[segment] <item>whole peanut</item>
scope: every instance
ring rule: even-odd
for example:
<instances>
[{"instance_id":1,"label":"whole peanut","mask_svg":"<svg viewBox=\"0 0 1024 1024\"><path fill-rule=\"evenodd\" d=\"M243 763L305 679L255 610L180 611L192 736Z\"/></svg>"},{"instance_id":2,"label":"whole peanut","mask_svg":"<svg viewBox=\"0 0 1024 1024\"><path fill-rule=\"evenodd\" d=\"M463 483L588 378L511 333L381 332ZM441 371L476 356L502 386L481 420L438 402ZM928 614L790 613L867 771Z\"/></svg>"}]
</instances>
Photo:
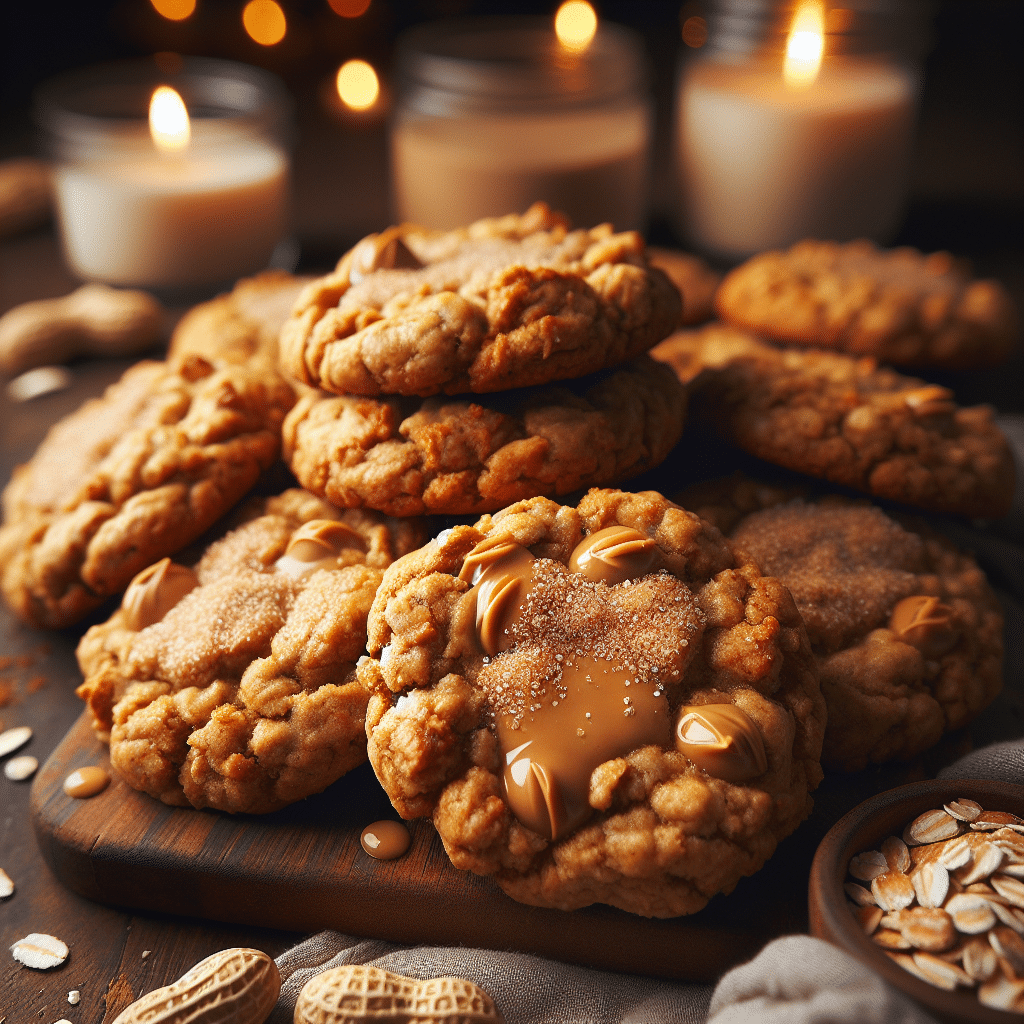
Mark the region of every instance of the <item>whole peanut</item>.
<instances>
[{"instance_id":1,"label":"whole peanut","mask_svg":"<svg viewBox=\"0 0 1024 1024\"><path fill-rule=\"evenodd\" d=\"M310 979L299 993L293 1016L294 1024L503 1024L504 1019L491 998L483 989L466 979L451 977L417 980L367 965L346 965L324 971Z\"/></svg>"},{"instance_id":2,"label":"whole peanut","mask_svg":"<svg viewBox=\"0 0 1024 1024\"><path fill-rule=\"evenodd\" d=\"M117 290L101 284L86 284L64 297L30 302L14 307L0 318L0 372L12 376L34 367L64 362L77 355L129 356L151 346L160 338L163 326L163 309L149 293L131 290Z\"/></svg>"},{"instance_id":3,"label":"whole peanut","mask_svg":"<svg viewBox=\"0 0 1024 1024\"><path fill-rule=\"evenodd\" d=\"M115 1019L114 1024L241 1024L263 1024L277 1001L281 982L277 966L267 954L251 948L229 948L213 954L197 964L171 985L152 991L127 1007Z\"/></svg>"},{"instance_id":4,"label":"whole peanut","mask_svg":"<svg viewBox=\"0 0 1024 1024\"><path fill-rule=\"evenodd\" d=\"M0 161L0 237L11 235L38 226L49 218L52 206L52 180L50 166L41 160L25 158Z\"/></svg>"}]
</instances>

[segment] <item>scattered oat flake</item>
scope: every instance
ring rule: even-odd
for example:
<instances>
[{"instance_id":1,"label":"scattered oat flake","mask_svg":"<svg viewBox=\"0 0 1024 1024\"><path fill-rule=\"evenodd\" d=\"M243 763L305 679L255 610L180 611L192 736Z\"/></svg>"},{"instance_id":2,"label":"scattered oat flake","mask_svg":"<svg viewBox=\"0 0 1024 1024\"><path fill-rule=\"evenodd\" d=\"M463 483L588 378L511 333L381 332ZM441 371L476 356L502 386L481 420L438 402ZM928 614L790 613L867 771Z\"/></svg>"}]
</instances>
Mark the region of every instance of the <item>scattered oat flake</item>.
<instances>
[{"instance_id":1,"label":"scattered oat flake","mask_svg":"<svg viewBox=\"0 0 1024 1024\"><path fill-rule=\"evenodd\" d=\"M848 882L844 884L844 891L857 906L877 906L877 903L872 893L864 887L855 883Z\"/></svg>"},{"instance_id":2,"label":"scattered oat flake","mask_svg":"<svg viewBox=\"0 0 1024 1024\"><path fill-rule=\"evenodd\" d=\"M981 848L975 849L973 863L957 869L955 877L962 885L967 886L987 878L999 868L1004 858L1004 851L992 843L986 843Z\"/></svg>"},{"instance_id":3,"label":"scattered oat flake","mask_svg":"<svg viewBox=\"0 0 1024 1024\"><path fill-rule=\"evenodd\" d=\"M992 875L991 884L997 893L1016 907L1024 908L1024 880L1003 873Z\"/></svg>"},{"instance_id":4,"label":"scattered oat flake","mask_svg":"<svg viewBox=\"0 0 1024 1024\"><path fill-rule=\"evenodd\" d=\"M144 959L151 955L151 951L149 950L143 950L140 956Z\"/></svg>"},{"instance_id":5,"label":"scattered oat flake","mask_svg":"<svg viewBox=\"0 0 1024 1024\"><path fill-rule=\"evenodd\" d=\"M995 923L996 918L990 904L982 895L961 893L953 896L946 902L945 909L952 919L957 930L964 934L978 934L988 931Z\"/></svg>"},{"instance_id":6,"label":"scattered oat flake","mask_svg":"<svg viewBox=\"0 0 1024 1024\"><path fill-rule=\"evenodd\" d=\"M67 945L54 936L42 933L32 933L10 946L13 958L26 966L36 969L45 970L60 965L67 958L69 951Z\"/></svg>"},{"instance_id":7,"label":"scattered oat flake","mask_svg":"<svg viewBox=\"0 0 1024 1024\"><path fill-rule=\"evenodd\" d=\"M969 841L964 836L951 841L947 841L939 855L939 862L949 870L954 870L970 862L973 856L973 851Z\"/></svg>"},{"instance_id":8,"label":"scattered oat flake","mask_svg":"<svg viewBox=\"0 0 1024 1024\"><path fill-rule=\"evenodd\" d=\"M68 993L67 1002L72 1005L77 1005L80 1000L80 990L70 990Z\"/></svg>"},{"instance_id":9,"label":"scattered oat flake","mask_svg":"<svg viewBox=\"0 0 1024 1024\"><path fill-rule=\"evenodd\" d=\"M951 815L961 821L970 822L974 820L981 814L983 810L982 806L975 801L964 798L961 798L944 805L944 810Z\"/></svg>"},{"instance_id":10,"label":"scattered oat flake","mask_svg":"<svg viewBox=\"0 0 1024 1024\"><path fill-rule=\"evenodd\" d=\"M903 838L908 845L919 845L952 838L958 835L960 831L960 823L943 809L935 809L924 813L915 818L906 828Z\"/></svg>"},{"instance_id":11,"label":"scattered oat flake","mask_svg":"<svg viewBox=\"0 0 1024 1024\"><path fill-rule=\"evenodd\" d=\"M18 749L30 740L32 736L32 729L26 725L12 728L0 733L0 757L4 757Z\"/></svg>"},{"instance_id":12,"label":"scattered oat flake","mask_svg":"<svg viewBox=\"0 0 1024 1024\"><path fill-rule=\"evenodd\" d=\"M905 843L899 837L889 836L882 844L881 851L889 870L904 873L910 868L911 862L909 851Z\"/></svg>"},{"instance_id":13,"label":"scattered oat flake","mask_svg":"<svg viewBox=\"0 0 1024 1024\"><path fill-rule=\"evenodd\" d=\"M0 898L6 898L12 895L15 887L13 881L2 868L0 871Z\"/></svg>"},{"instance_id":14,"label":"scattered oat flake","mask_svg":"<svg viewBox=\"0 0 1024 1024\"><path fill-rule=\"evenodd\" d=\"M4 774L10 781L24 781L31 777L38 768L38 760L33 756L27 754L12 758L4 764Z\"/></svg>"},{"instance_id":15,"label":"scattered oat flake","mask_svg":"<svg viewBox=\"0 0 1024 1024\"><path fill-rule=\"evenodd\" d=\"M887 871L873 879L871 883L871 891L877 904L885 910L899 910L908 906L915 900L915 891L909 877L901 872L895 871Z\"/></svg>"},{"instance_id":16,"label":"scattered oat flake","mask_svg":"<svg viewBox=\"0 0 1024 1024\"><path fill-rule=\"evenodd\" d=\"M992 1008L1020 1012L1024 1011L1024 980L1010 981L1001 974L998 974L989 981L979 987L978 992L978 998L981 1003Z\"/></svg>"},{"instance_id":17,"label":"scattered oat flake","mask_svg":"<svg viewBox=\"0 0 1024 1024\"><path fill-rule=\"evenodd\" d=\"M941 907L944 902L949 891L949 873L944 865L936 862L923 864L911 877L919 905L925 908L932 908Z\"/></svg>"},{"instance_id":18,"label":"scattered oat flake","mask_svg":"<svg viewBox=\"0 0 1024 1024\"><path fill-rule=\"evenodd\" d=\"M870 881L878 875L889 869L886 860L881 851L867 851L852 858L849 865L849 871L852 876L863 881Z\"/></svg>"}]
</instances>

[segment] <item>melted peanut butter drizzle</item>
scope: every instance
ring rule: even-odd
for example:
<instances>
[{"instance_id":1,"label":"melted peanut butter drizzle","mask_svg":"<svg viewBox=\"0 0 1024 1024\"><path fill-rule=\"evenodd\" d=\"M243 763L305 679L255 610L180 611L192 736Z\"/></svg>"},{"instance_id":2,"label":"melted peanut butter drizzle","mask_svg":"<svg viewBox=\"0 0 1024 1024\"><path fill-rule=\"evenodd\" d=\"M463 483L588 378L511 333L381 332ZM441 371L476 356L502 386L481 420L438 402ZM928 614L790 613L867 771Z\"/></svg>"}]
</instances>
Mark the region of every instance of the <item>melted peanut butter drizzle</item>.
<instances>
[{"instance_id":1,"label":"melted peanut butter drizzle","mask_svg":"<svg viewBox=\"0 0 1024 1024\"><path fill-rule=\"evenodd\" d=\"M63 791L69 796L75 798L86 798L96 795L106 787L110 780L110 776L103 768L96 766L85 766L70 773L63 782Z\"/></svg>"},{"instance_id":2,"label":"melted peanut butter drizzle","mask_svg":"<svg viewBox=\"0 0 1024 1024\"><path fill-rule=\"evenodd\" d=\"M651 744L667 746L671 736L670 713L661 686L589 653L565 652L557 698L551 698L531 715L498 714L497 733L504 760L503 782L510 809L525 826L548 839L557 839L576 828L593 812L588 802L590 775L599 764ZM467 557L459 577L475 584L477 637L487 655L493 657L511 646L510 627L519 620L533 581L534 558L527 549L510 541L483 541ZM591 579L619 582L637 575L639 564L653 565L657 547L635 531L615 527L588 538L575 550L570 566L587 565Z\"/></svg>"},{"instance_id":3,"label":"melted peanut butter drizzle","mask_svg":"<svg viewBox=\"0 0 1024 1024\"><path fill-rule=\"evenodd\" d=\"M569 571L582 573L591 579L612 585L620 583L627 579L638 579L658 568L659 550L655 541L633 529L616 525L598 531L586 538L574 549L569 562Z\"/></svg>"},{"instance_id":4,"label":"melted peanut butter drizzle","mask_svg":"<svg viewBox=\"0 0 1024 1024\"><path fill-rule=\"evenodd\" d=\"M397 859L407 851L411 843L411 836L405 825L400 822L392 820L380 820L366 827L361 833L360 842L363 849L368 855L376 859L384 860Z\"/></svg>"},{"instance_id":5,"label":"melted peanut butter drizzle","mask_svg":"<svg viewBox=\"0 0 1024 1024\"><path fill-rule=\"evenodd\" d=\"M292 536L284 555L275 562L275 569L297 579L301 579L322 568L331 569L336 568L339 553L346 548L365 549L364 541L358 532L342 522L326 519L314 519L302 525Z\"/></svg>"},{"instance_id":6,"label":"melted peanut butter drizzle","mask_svg":"<svg viewBox=\"0 0 1024 1024\"><path fill-rule=\"evenodd\" d=\"M139 631L162 620L167 613L184 597L199 585L198 577L191 569L173 562L167 557L143 570L134 577L124 593L121 606L125 623L132 630Z\"/></svg>"},{"instance_id":7,"label":"melted peanut butter drizzle","mask_svg":"<svg viewBox=\"0 0 1024 1024\"><path fill-rule=\"evenodd\" d=\"M765 773L767 766L767 759L761 734L748 715L731 703L695 706L683 706L678 709L675 736L675 747L687 756L695 765L713 776L732 783L742 783Z\"/></svg>"},{"instance_id":8,"label":"melted peanut butter drizzle","mask_svg":"<svg viewBox=\"0 0 1024 1024\"><path fill-rule=\"evenodd\" d=\"M889 627L901 641L917 648L927 658L938 658L952 650L960 640L960 633L953 624L953 610L934 596L914 595L898 602L890 617Z\"/></svg>"}]
</instances>

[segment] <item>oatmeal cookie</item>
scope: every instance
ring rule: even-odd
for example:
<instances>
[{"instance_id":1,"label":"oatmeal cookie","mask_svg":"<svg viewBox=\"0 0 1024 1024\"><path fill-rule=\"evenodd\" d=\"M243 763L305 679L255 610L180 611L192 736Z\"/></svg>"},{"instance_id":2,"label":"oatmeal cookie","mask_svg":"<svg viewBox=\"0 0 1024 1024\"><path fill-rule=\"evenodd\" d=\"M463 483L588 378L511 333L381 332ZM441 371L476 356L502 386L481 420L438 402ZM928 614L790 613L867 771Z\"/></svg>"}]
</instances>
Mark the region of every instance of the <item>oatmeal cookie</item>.
<instances>
[{"instance_id":1,"label":"oatmeal cookie","mask_svg":"<svg viewBox=\"0 0 1024 1024\"><path fill-rule=\"evenodd\" d=\"M554 496L592 485L611 484L634 476L662 461L680 437L685 419L685 392L669 369L644 356L618 369L557 385L517 390L474 399L378 399L310 393L297 401L283 428L285 458L303 486L342 507L371 507L395 516L428 513L459 514L492 511L519 499L542 494Z\"/></svg>"},{"instance_id":2,"label":"oatmeal cookie","mask_svg":"<svg viewBox=\"0 0 1024 1024\"><path fill-rule=\"evenodd\" d=\"M193 569L164 559L136 576L111 619L86 631L76 651L84 680L77 693L86 701L97 736L110 744L110 764L129 785L171 804L253 813L269 812L321 790L365 759L364 715L368 692L355 678L355 663L365 651L366 618L383 572L393 559L423 543L420 520L395 521L363 510L341 511L297 488L266 501L263 513L212 544Z\"/></svg>"},{"instance_id":3,"label":"oatmeal cookie","mask_svg":"<svg viewBox=\"0 0 1024 1024\"><path fill-rule=\"evenodd\" d=\"M792 598L780 583L736 562L720 531L657 494L591 490L577 508L536 497L448 531L388 568L368 619L368 658L360 663L359 676L373 692L367 710L368 749L372 767L401 816L431 816L454 866L493 877L512 898L533 905L573 909L601 901L648 917L690 914L758 868L808 813L817 781L824 714L814 659Z\"/></svg>"},{"instance_id":4,"label":"oatmeal cookie","mask_svg":"<svg viewBox=\"0 0 1024 1024\"><path fill-rule=\"evenodd\" d=\"M973 517L997 518L1008 513L1012 502L1015 470L1011 451L988 406L958 407L950 390L879 367L873 359L826 352L776 349L739 330L714 324L698 332L678 332L651 354L673 365L681 379L691 383L691 420L713 425L719 434L755 456L793 470L882 497L929 510Z\"/></svg>"},{"instance_id":5,"label":"oatmeal cookie","mask_svg":"<svg viewBox=\"0 0 1024 1024\"><path fill-rule=\"evenodd\" d=\"M647 253L651 265L664 271L679 291L682 301L681 326L701 324L713 318L715 312L714 299L722 276L698 256L678 250L648 247Z\"/></svg>"},{"instance_id":6,"label":"oatmeal cookie","mask_svg":"<svg viewBox=\"0 0 1024 1024\"><path fill-rule=\"evenodd\" d=\"M822 756L825 765L849 771L896 759L909 759L934 745L944 733L963 727L994 699L1002 687L1002 611L982 571L971 557L920 522L893 518L874 507L829 494L816 500L792 497L793 491L739 477L688 490L677 498L726 532L741 561L752 560L762 572L778 578L788 587L802 616L821 671L821 687L829 712Z\"/></svg>"},{"instance_id":7,"label":"oatmeal cookie","mask_svg":"<svg viewBox=\"0 0 1024 1024\"><path fill-rule=\"evenodd\" d=\"M26 622L46 628L72 625L111 595L119 593L140 569L190 543L237 502L279 455L281 424L295 397L291 388L278 374L246 365L225 365L218 370L199 355L188 355L172 362L141 362L128 369L108 390L53 426L30 461L16 469L3 494L4 525L0 529L0 588L11 609Z\"/></svg>"},{"instance_id":8,"label":"oatmeal cookie","mask_svg":"<svg viewBox=\"0 0 1024 1024\"><path fill-rule=\"evenodd\" d=\"M990 280L973 280L966 268L945 251L926 255L908 247L881 251L865 239L844 244L806 240L784 252L772 251L758 254L726 275L717 294L717 307L722 319L780 342L838 350L857 355L870 355L893 365L958 369L997 364L1010 356L1015 346L1017 324L1012 299L1000 283Z\"/></svg>"},{"instance_id":9,"label":"oatmeal cookie","mask_svg":"<svg viewBox=\"0 0 1024 1024\"><path fill-rule=\"evenodd\" d=\"M641 237L635 232L614 233L609 225L571 232L563 218L539 202L522 216L486 219L455 231L439 232L405 224L365 238L341 259L336 270L306 287L281 335L281 366L298 381L339 394L421 396L499 391L585 375L643 354L679 324L680 296L665 274L649 266Z\"/></svg>"},{"instance_id":10,"label":"oatmeal cookie","mask_svg":"<svg viewBox=\"0 0 1024 1024\"><path fill-rule=\"evenodd\" d=\"M196 306L185 314L176 327L169 344L168 359L173 360L192 354L217 362L241 363L256 359L275 365L278 358L278 336L301 291L309 282L310 278L293 276L282 271L268 271L250 278L243 278L236 283L232 291Z\"/></svg>"}]
</instances>

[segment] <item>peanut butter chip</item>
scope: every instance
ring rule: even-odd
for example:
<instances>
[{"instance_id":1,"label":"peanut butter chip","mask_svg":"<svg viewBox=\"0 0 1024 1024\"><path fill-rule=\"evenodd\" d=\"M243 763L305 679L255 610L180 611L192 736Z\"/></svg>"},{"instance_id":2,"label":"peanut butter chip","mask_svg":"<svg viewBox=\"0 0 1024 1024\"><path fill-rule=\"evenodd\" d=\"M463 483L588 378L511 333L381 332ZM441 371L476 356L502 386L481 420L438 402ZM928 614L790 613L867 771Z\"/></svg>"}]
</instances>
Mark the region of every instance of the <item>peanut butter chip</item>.
<instances>
[{"instance_id":1,"label":"peanut butter chip","mask_svg":"<svg viewBox=\"0 0 1024 1024\"><path fill-rule=\"evenodd\" d=\"M895 607L890 618L889 627L901 641L917 648L926 658L938 658L952 650L960 638L959 632L952 624L952 610L935 596L917 595L902 599Z\"/></svg>"},{"instance_id":2,"label":"peanut butter chip","mask_svg":"<svg viewBox=\"0 0 1024 1024\"><path fill-rule=\"evenodd\" d=\"M591 579L613 585L629 579L637 579L654 570L658 555L658 545L650 538L630 528L619 526L612 526L596 532L577 545L570 558L569 567L571 571L582 573Z\"/></svg>"},{"instance_id":3,"label":"peanut butter chip","mask_svg":"<svg viewBox=\"0 0 1024 1024\"><path fill-rule=\"evenodd\" d=\"M360 837L361 846L366 853L376 859L387 860L399 858L409 849L411 841L410 833L404 824L393 820L380 820L366 827Z\"/></svg>"},{"instance_id":4,"label":"peanut butter chip","mask_svg":"<svg viewBox=\"0 0 1024 1024\"><path fill-rule=\"evenodd\" d=\"M350 282L356 284L369 274L377 270L406 269L417 269L423 266L394 229L380 233L368 236L357 243L353 249L349 275Z\"/></svg>"},{"instance_id":5,"label":"peanut butter chip","mask_svg":"<svg viewBox=\"0 0 1024 1024\"><path fill-rule=\"evenodd\" d=\"M143 570L134 577L125 592L121 605L127 627L135 631L139 631L162 620L167 613L184 597L199 585L198 576L189 568L175 563L167 557Z\"/></svg>"},{"instance_id":6,"label":"peanut butter chip","mask_svg":"<svg viewBox=\"0 0 1024 1024\"><path fill-rule=\"evenodd\" d=\"M63 784L63 789L66 795L76 798L86 798L96 795L106 787L110 779L108 773L103 769L97 766L86 766L70 773L66 778Z\"/></svg>"},{"instance_id":7,"label":"peanut butter chip","mask_svg":"<svg viewBox=\"0 0 1024 1024\"><path fill-rule=\"evenodd\" d=\"M695 765L713 776L732 783L740 783L764 774L767 769L767 760L762 737L755 724L743 711L731 704L684 706L679 709L675 734L675 747L687 756Z\"/></svg>"},{"instance_id":8,"label":"peanut butter chip","mask_svg":"<svg viewBox=\"0 0 1024 1024\"><path fill-rule=\"evenodd\" d=\"M315 519L304 524L292 535L285 553L274 565L277 570L299 579L323 568L336 568L338 555L345 548L365 549L364 541L357 531L342 522L326 519Z\"/></svg>"}]
</instances>

